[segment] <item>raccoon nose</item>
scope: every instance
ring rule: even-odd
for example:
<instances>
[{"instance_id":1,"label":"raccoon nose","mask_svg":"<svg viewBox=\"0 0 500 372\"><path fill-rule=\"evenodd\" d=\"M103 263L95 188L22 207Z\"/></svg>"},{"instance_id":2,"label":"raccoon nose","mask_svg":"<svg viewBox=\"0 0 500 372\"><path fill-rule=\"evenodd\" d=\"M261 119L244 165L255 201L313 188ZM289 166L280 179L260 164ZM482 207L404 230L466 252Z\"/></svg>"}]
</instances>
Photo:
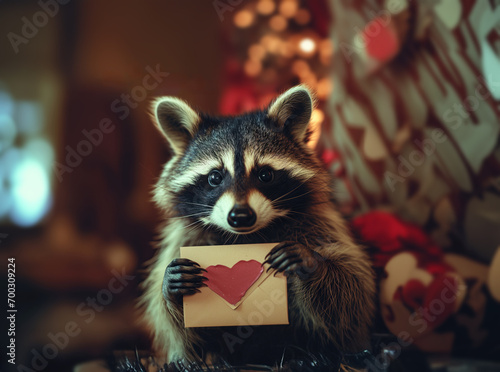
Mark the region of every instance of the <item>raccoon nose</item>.
<instances>
[{"instance_id":1,"label":"raccoon nose","mask_svg":"<svg viewBox=\"0 0 500 372\"><path fill-rule=\"evenodd\" d=\"M256 219L256 215L252 208L247 205L240 205L236 204L230 212L227 219L230 226L237 228L244 227L250 227L255 224Z\"/></svg>"}]
</instances>

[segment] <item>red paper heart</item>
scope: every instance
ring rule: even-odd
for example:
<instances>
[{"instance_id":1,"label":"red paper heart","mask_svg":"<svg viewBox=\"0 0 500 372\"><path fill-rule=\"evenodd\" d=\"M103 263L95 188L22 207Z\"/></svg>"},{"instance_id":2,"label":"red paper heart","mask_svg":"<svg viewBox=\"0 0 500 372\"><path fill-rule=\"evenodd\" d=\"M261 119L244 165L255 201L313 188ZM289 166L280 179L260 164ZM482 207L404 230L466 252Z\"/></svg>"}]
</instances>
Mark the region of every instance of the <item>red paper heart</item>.
<instances>
[{"instance_id":1,"label":"red paper heart","mask_svg":"<svg viewBox=\"0 0 500 372\"><path fill-rule=\"evenodd\" d=\"M231 268L221 265L210 266L206 268L207 272L203 275L208 278L207 284L209 288L231 304L234 305L240 301L247 291L257 280L261 275L263 271L263 267L261 263L255 260L251 260L249 261L239 261Z\"/></svg>"}]
</instances>

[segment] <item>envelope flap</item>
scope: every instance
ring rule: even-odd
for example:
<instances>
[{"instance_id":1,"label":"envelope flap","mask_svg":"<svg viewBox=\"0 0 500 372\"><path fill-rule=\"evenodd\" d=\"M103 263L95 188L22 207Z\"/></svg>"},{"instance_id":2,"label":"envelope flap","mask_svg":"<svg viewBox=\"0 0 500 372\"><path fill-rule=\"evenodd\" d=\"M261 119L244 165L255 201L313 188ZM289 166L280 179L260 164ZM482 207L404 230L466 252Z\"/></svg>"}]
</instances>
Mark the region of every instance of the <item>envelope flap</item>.
<instances>
[{"instance_id":1,"label":"envelope flap","mask_svg":"<svg viewBox=\"0 0 500 372\"><path fill-rule=\"evenodd\" d=\"M222 301L228 306L232 309L236 309L237 308L258 288L259 288L262 283L266 281L267 278L271 275L270 273L266 273L266 268L264 268L264 270L260 277L251 285L245 293L243 297L235 304L234 305L225 300L224 298L220 297L221 301Z\"/></svg>"},{"instance_id":2,"label":"envelope flap","mask_svg":"<svg viewBox=\"0 0 500 372\"><path fill-rule=\"evenodd\" d=\"M267 243L265 244L253 244L231 245L198 246L184 247L179 248L181 257L190 259L198 263L201 267L205 267L218 264L230 267L234 266L238 261L255 260L261 263L265 261L265 257L273 247L279 243Z\"/></svg>"}]
</instances>

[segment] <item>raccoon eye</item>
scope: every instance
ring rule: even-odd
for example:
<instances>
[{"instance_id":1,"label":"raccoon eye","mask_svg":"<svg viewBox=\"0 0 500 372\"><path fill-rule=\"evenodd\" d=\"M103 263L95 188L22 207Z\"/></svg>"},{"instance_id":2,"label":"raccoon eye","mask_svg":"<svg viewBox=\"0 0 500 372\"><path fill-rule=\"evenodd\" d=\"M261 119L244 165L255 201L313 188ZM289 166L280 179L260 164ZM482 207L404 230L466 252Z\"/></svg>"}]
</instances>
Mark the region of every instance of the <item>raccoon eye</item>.
<instances>
[{"instance_id":1,"label":"raccoon eye","mask_svg":"<svg viewBox=\"0 0 500 372\"><path fill-rule=\"evenodd\" d=\"M222 182L223 177L220 171L216 170L213 170L209 173L208 178L208 183L213 187L219 186Z\"/></svg>"},{"instance_id":2,"label":"raccoon eye","mask_svg":"<svg viewBox=\"0 0 500 372\"><path fill-rule=\"evenodd\" d=\"M260 169L258 176L260 181L264 183L268 183L272 181L274 177L274 175L273 170L268 167L267 167Z\"/></svg>"}]
</instances>

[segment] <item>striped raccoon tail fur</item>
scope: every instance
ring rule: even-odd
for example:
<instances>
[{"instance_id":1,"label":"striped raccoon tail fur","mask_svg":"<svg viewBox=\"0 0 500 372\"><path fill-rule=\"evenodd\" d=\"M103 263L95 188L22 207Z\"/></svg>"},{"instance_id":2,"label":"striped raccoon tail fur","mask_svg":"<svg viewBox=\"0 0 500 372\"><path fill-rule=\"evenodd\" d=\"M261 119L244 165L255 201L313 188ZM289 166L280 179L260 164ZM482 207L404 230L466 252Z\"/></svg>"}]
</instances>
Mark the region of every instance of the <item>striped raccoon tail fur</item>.
<instances>
[{"instance_id":1,"label":"striped raccoon tail fur","mask_svg":"<svg viewBox=\"0 0 500 372\"><path fill-rule=\"evenodd\" d=\"M365 253L353 240L332 199L332 179L307 144L311 133L309 123L314 104L312 95L305 86L297 86L283 93L265 109L233 117L212 117L197 112L180 99L169 97L158 98L154 106L154 118L159 131L165 137L173 152L156 184L154 199L163 213L165 221L160 229L161 239L156 256L149 264L149 275L142 285L145 292L141 300L144 321L151 331L155 351L167 363L183 359L194 360L201 357L222 358L232 363L244 364L264 360L268 362L279 356L284 347L291 345L323 354L338 352L360 352L369 345L369 328L374 310L374 279L369 261ZM203 271L196 262L179 258L179 247L186 246L222 245L226 244L279 243L269 254L266 261L273 271L286 274L288 283L289 325L249 327L250 336L241 338L241 327L185 328L183 322L183 297L195 294L204 283ZM236 336L229 343L225 336L229 333Z\"/></svg>"}]
</instances>

